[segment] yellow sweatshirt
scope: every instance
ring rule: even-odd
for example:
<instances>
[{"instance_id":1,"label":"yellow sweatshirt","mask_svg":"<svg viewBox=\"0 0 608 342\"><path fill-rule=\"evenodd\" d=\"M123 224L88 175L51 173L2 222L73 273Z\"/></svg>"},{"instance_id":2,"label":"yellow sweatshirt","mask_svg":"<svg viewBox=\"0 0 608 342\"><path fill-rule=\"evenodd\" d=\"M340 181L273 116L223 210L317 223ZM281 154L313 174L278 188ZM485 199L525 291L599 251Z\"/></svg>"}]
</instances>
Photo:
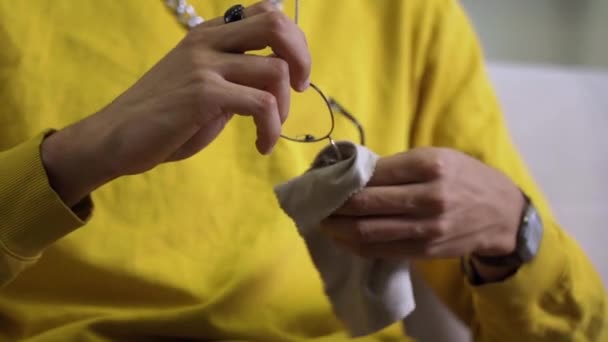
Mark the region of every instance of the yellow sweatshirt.
<instances>
[{"instance_id":1,"label":"yellow sweatshirt","mask_svg":"<svg viewBox=\"0 0 608 342\"><path fill-rule=\"evenodd\" d=\"M321 146L280 142L271 157L261 157L254 151L255 131L249 118L235 118L213 144L188 161L160 166L147 174L120 178L91 194L96 210L86 223L63 204L48 183L38 149L47 128L60 128L98 110L130 86L186 34L161 1L30 0L26 1L0 1L0 263L0 341L83 341L177 339L284 341L333 341L347 338L324 296L320 279L294 226L277 205L271 187L303 172ZM595 341L606 340L606 292L595 271L575 242L559 227L510 141L497 101L487 79L477 41L461 9L454 0L303 0L301 25L308 37L314 62L312 79L359 117L366 130L369 148L384 156L422 145L446 146L464 151L505 172L534 200L542 215L546 230L538 256L505 282L474 287L468 284L456 259L419 262L425 278L441 299L470 327L479 341ZM204 17L220 16L233 0L200 0L192 2ZM398 325L360 341L407 340ZM357 131L346 119L337 118L337 139L357 139ZM287 0L287 11L292 11L293 1ZM86 214L88 203L77 209Z\"/></svg>"}]
</instances>

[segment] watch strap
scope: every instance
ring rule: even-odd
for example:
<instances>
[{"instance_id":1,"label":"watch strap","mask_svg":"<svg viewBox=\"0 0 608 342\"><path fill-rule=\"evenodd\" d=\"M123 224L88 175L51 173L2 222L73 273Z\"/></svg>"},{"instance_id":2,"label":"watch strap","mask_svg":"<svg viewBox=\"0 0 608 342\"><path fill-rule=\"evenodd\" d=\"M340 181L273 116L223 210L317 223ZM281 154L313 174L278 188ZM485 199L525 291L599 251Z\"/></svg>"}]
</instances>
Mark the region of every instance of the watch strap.
<instances>
[{"instance_id":1,"label":"watch strap","mask_svg":"<svg viewBox=\"0 0 608 342\"><path fill-rule=\"evenodd\" d=\"M484 284L484 281L479 274L471 261L469 257L463 257L460 259L461 269L462 273L466 276L470 284L475 286Z\"/></svg>"}]
</instances>

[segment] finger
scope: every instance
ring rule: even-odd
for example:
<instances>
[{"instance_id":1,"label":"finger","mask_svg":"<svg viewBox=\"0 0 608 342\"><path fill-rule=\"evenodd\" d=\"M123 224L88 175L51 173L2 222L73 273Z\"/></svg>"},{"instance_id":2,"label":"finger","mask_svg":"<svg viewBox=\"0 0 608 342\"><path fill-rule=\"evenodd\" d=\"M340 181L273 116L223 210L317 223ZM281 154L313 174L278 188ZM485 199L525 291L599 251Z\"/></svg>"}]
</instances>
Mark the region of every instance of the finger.
<instances>
[{"instance_id":1,"label":"finger","mask_svg":"<svg viewBox=\"0 0 608 342\"><path fill-rule=\"evenodd\" d=\"M263 0L253 5L249 6L244 9L244 18L250 18L262 14L266 13L280 10L278 6L267 0ZM224 18L223 16L208 20L197 26L197 30L201 28L218 26L221 25L225 25Z\"/></svg>"},{"instance_id":2,"label":"finger","mask_svg":"<svg viewBox=\"0 0 608 342\"><path fill-rule=\"evenodd\" d=\"M219 71L228 81L239 84L264 90L272 93L277 101L281 123L286 121L289 109L291 93L289 79L289 68L286 62L280 58L249 55L245 55L229 54L227 53L221 56L224 62L221 66Z\"/></svg>"},{"instance_id":3,"label":"finger","mask_svg":"<svg viewBox=\"0 0 608 342\"><path fill-rule=\"evenodd\" d=\"M441 177L445 167L443 159L443 154L441 150L436 148L417 148L406 152L400 153L392 156L380 159L377 164L373 175L368 184L370 186L394 185L430 181Z\"/></svg>"},{"instance_id":4,"label":"finger","mask_svg":"<svg viewBox=\"0 0 608 342\"><path fill-rule=\"evenodd\" d=\"M398 241L383 243L376 243L368 244L336 239L333 241L358 255L367 258L376 258L392 260L418 259L439 258L450 258L459 257L470 254L474 249L475 242L472 236L465 236L460 238L443 242L427 241L423 240L419 241Z\"/></svg>"},{"instance_id":5,"label":"finger","mask_svg":"<svg viewBox=\"0 0 608 342\"><path fill-rule=\"evenodd\" d=\"M442 222L438 220L419 220L396 216L392 217L368 218L356 218L341 216L332 216L322 222L322 228L326 233L335 238L342 240L366 244L384 242L411 240L416 240L416 241L440 239L449 234L447 227L444 227Z\"/></svg>"},{"instance_id":6,"label":"finger","mask_svg":"<svg viewBox=\"0 0 608 342\"><path fill-rule=\"evenodd\" d=\"M402 241L382 243L369 244L341 239L335 238L334 242L355 254L365 258L396 260L403 260L411 258L424 258L425 252L429 247L429 242L423 241L414 241L402 242Z\"/></svg>"},{"instance_id":7,"label":"finger","mask_svg":"<svg viewBox=\"0 0 608 342\"><path fill-rule=\"evenodd\" d=\"M364 188L349 198L345 204L334 213L338 215L357 216L390 215L406 215L412 217L428 217L439 214L444 210L445 203L442 197L437 194L432 183L414 183L414 184L391 186L376 186Z\"/></svg>"},{"instance_id":8,"label":"finger","mask_svg":"<svg viewBox=\"0 0 608 342\"><path fill-rule=\"evenodd\" d=\"M204 129L200 129L164 161L169 162L182 160L188 158L197 153L212 142L215 138L217 133L221 132L232 117L232 113L208 123Z\"/></svg>"},{"instance_id":9,"label":"finger","mask_svg":"<svg viewBox=\"0 0 608 342\"><path fill-rule=\"evenodd\" d=\"M281 12L275 11L255 16L247 19L214 28L219 33L213 36L213 45L219 50L239 53L271 47L274 53L289 64L291 86L296 90L303 91L308 87L311 68L311 59L307 43L304 34L291 19Z\"/></svg>"},{"instance_id":10,"label":"finger","mask_svg":"<svg viewBox=\"0 0 608 342\"><path fill-rule=\"evenodd\" d=\"M218 99L223 111L233 113L252 116L257 129L257 137L256 146L260 153L267 154L271 152L280 135L281 129L281 124L276 99L271 93L261 90L224 81L221 86L214 88L217 93L213 94Z\"/></svg>"}]
</instances>

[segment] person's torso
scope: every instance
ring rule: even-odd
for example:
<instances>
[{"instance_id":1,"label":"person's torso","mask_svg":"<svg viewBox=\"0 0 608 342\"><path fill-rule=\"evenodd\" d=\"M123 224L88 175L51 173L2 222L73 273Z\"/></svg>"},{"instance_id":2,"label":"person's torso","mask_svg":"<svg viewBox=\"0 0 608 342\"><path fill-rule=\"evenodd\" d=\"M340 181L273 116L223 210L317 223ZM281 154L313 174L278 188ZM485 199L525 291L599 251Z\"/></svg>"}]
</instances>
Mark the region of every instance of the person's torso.
<instances>
[{"instance_id":1,"label":"person's torso","mask_svg":"<svg viewBox=\"0 0 608 342\"><path fill-rule=\"evenodd\" d=\"M118 179L93 193L95 208L91 222L47 249L41 261L0 292L0 329L14 335L39 335L39 339L90 339L101 336L112 339L145 340L155 337L180 338L275 340L337 338L340 328L323 293L321 281L292 222L282 213L274 197L272 186L304 172L323 144L298 144L281 139L272 155L263 158L255 152L255 131L251 118L235 117L216 141L191 159L161 166L146 174ZM7 148L49 127L59 128L99 110L131 85L187 33L161 0L99 1L1 1L0 6L0 109L1 149ZM407 150L416 101L416 80L420 75L411 47L416 28L406 22L416 14L410 13L424 1L379 0L302 1L301 27L307 35L313 59L312 80L360 119L367 136L367 145L381 156ZM201 15L207 18L219 16L234 2L227 0L191 1ZM342 116L337 115L335 139L358 140L357 129ZM294 1L286 0L286 10L291 15ZM291 112L304 113L302 104Z\"/></svg>"}]
</instances>

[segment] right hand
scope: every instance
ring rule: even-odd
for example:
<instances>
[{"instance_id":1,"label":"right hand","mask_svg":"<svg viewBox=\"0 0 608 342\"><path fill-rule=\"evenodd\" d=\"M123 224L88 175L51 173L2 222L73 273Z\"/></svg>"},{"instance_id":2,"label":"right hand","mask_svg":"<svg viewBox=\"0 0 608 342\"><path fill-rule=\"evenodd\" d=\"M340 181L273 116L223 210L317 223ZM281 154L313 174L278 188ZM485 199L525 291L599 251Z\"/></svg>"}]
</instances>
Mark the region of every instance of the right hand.
<instances>
[{"instance_id":1,"label":"right hand","mask_svg":"<svg viewBox=\"0 0 608 342\"><path fill-rule=\"evenodd\" d=\"M308 87L311 64L309 51L303 32L284 14L267 0L245 9L246 18L240 21L224 25L223 17L208 21L191 30L187 36L156 65L129 89L101 111L48 137L42 145L42 158L54 188L68 205L75 204L96 188L116 177L144 172L164 162L185 159L200 151L217 137L234 113L252 116L257 129L256 147L260 153L269 154L280 136L281 125L287 118L290 100L290 86L301 92ZM270 46L275 55L267 57L244 54L248 51L262 49Z\"/></svg>"}]
</instances>

